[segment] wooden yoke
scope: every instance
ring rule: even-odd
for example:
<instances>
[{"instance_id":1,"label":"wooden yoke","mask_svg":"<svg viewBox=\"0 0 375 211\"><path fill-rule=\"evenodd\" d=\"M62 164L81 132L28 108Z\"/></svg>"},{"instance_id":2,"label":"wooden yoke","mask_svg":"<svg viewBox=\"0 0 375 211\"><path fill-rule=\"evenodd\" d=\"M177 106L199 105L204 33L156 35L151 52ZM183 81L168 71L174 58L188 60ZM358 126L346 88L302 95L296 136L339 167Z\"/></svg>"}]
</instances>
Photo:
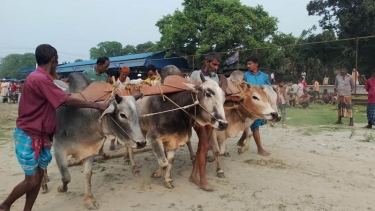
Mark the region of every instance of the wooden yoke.
<instances>
[{"instance_id":1,"label":"wooden yoke","mask_svg":"<svg viewBox=\"0 0 375 211\"><path fill-rule=\"evenodd\" d=\"M182 77L177 75L170 75L165 78L163 85L156 86L152 86L143 83L135 84L128 83L124 89L117 89L112 87L109 83L103 82L94 82L92 83L82 91L78 93L71 93L70 96L84 100L89 101L96 102L110 100L112 92L119 94L123 96L128 96L143 93L143 96L159 95L163 94L174 93L189 90L187 86L183 83L191 83L195 85L199 85L199 82L195 82L193 83Z\"/></svg>"}]
</instances>

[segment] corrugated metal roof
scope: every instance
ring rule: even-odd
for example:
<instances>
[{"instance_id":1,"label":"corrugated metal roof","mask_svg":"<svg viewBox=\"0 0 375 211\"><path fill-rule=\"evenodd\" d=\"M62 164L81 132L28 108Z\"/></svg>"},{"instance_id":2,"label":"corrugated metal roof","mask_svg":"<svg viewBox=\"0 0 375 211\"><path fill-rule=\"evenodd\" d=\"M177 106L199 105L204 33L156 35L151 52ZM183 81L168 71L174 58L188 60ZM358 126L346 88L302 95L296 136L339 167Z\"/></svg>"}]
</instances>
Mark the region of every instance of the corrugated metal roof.
<instances>
[{"instance_id":1,"label":"corrugated metal roof","mask_svg":"<svg viewBox=\"0 0 375 211\"><path fill-rule=\"evenodd\" d=\"M148 58L148 57L152 56L153 53L152 52L149 52L145 53L135 54L129 55L113 57L110 57L110 63L115 62L127 60L144 59ZM87 60L89 61L85 61L69 63L62 65L59 66L59 68L73 67L80 66L91 65L95 65L97 60Z\"/></svg>"},{"instance_id":2,"label":"corrugated metal roof","mask_svg":"<svg viewBox=\"0 0 375 211\"><path fill-rule=\"evenodd\" d=\"M28 68L22 69L18 72L23 73L30 73L34 71L35 71L36 68L34 67L32 68Z\"/></svg>"}]
</instances>

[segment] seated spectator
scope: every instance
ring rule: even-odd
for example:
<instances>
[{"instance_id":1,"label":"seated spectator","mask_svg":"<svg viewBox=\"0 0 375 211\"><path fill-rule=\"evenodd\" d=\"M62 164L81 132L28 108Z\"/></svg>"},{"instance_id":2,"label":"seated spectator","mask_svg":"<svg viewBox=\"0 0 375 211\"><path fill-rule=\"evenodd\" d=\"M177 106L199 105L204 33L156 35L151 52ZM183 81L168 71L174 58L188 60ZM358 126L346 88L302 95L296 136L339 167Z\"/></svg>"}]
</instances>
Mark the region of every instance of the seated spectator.
<instances>
[{"instance_id":1,"label":"seated spectator","mask_svg":"<svg viewBox=\"0 0 375 211\"><path fill-rule=\"evenodd\" d=\"M332 103L333 99L332 95L328 93L328 90L326 89L324 89L322 96L323 101L325 104Z\"/></svg>"},{"instance_id":2,"label":"seated spectator","mask_svg":"<svg viewBox=\"0 0 375 211\"><path fill-rule=\"evenodd\" d=\"M303 108L305 109L309 107L310 103L311 96L310 96L306 90L304 90L304 93L300 99L299 103L302 107Z\"/></svg>"}]
</instances>

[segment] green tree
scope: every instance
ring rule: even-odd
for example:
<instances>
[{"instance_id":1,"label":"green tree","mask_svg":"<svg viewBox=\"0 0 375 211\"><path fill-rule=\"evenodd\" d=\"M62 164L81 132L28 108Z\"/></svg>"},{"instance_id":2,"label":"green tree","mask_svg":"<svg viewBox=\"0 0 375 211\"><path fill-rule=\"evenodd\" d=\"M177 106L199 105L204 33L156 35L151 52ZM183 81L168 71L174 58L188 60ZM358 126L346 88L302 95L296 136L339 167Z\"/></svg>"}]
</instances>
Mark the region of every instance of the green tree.
<instances>
[{"instance_id":1,"label":"green tree","mask_svg":"<svg viewBox=\"0 0 375 211\"><path fill-rule=\"evenodd\" d=\"M122 44L118 42L114 41L107 41L105 42L100 42L97 46L90 49L90 58L92 59L96 59L103 56L112 57L119 56L123 55L123 51Z\"/></svg>"},{"instance_id":2,"label":"green tree","mask_svg":"<svg viewBox=\"0 0 375 211\"><path fill-rule=\"evenodd\" d=\"M157 49L157 45L154 43L150 41L140 44L139 43L136 47L136 51L137 53L152 52L156 50Z\"/></svg>"},{"instance_id":3,"label":"green tree","mask_svg":"<svg viewBox=\"0 0 375 211\"><path fill-rule=\"evenodd\" d=\"M133 45L126 45L122 50L122 55L128 55L137 53L137 50L135 46Z\"/></svg>"},{"instance_id":4,"label":"green tree","mask_svg":"<svg viewBox=\"0 0 375 211\"><path fill-rule=\"evenodd\" d=\"M26 68L35 67L36 63L35 56L33 53L26 53L24 54L11 54L6 56L2 61L3 62L1 71L0 72L0 78L15 78L20 79L26 76L23 74L19 73L20 70Z\"/></svg>"},{"instance_id":5,"label":"green tree","mask_svg":"<svg viewBox=\"0 0 375 211\"><path fill-rule=\"evenodd\" d=\"M184 0L182 4L184 7L182 11L177 10L172 14L164 16L156 24L162 36L158 43L158 47L164 49L171 49L178 53L188 55L206 53L210 51L215 51L219 52L244 48L251 49L264 46L267 39L274 34L277 29L277 19L268 15L261 6L251 7L243 5L239 0Z\"/></svg>"},{"instance_id":6,"label":"green tree","mask_svg":"<svg viewBox=\"0 0 375 211\"><path fill-rule=\"evenodd\" d=\"M77 59L73 62L81 62L85 60L82 59Z\"/></svg>"},{"instance_id":7,"label":"green tree","mask_svg":"<svg viewBox=\"0 0 375 211\"><path fill-rule=\"evenodd\" d=\"M375 35L375 5L373 0L355 0L351 1L335 0L313 0L307 6L308 15L315 15L323 17L319 22L320 26L324 29L333 29L337 34L339 39L361 37ZM365 40L360 40L358 48L359 48L358 61L359 71L365 72L369 73L375 65L375 60L371 57L375 49L375 38ZM353 62L353 52L355 52L355 41L345 45L345 52L342 59L347 61L346 66L352 68L355 64L355 59Z\"/></svg>"}]
</instances>

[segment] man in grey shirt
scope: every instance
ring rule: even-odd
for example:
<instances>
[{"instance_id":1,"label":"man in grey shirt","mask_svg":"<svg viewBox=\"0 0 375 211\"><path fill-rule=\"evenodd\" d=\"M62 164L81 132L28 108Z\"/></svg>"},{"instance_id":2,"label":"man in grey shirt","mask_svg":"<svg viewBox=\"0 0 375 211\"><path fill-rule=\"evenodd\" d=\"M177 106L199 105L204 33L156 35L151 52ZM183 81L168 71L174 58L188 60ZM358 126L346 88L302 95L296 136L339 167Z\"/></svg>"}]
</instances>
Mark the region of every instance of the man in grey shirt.
<instances>
[{"instance_id":1,"label":"man in grey shirt","mask_svg":"<svg viewBox=\"0 0 375 211\"><path fill-rule=\"evenodd\" d=\"M354 125L353 120L353 114L352 112L353 106L351 98L351 93L353 90L355 86L355 82L351 75L348 74L346 68L341 68L340 70L340 74L337 75L335 79L335 83L334 87L335 87L337 91L338 101L338 119L336 123L337 124L342 124L342 120L341 122L342 117L346 118L350 118L350 121L349 126L353 126Z\"/></svg>"}]
</instances>

